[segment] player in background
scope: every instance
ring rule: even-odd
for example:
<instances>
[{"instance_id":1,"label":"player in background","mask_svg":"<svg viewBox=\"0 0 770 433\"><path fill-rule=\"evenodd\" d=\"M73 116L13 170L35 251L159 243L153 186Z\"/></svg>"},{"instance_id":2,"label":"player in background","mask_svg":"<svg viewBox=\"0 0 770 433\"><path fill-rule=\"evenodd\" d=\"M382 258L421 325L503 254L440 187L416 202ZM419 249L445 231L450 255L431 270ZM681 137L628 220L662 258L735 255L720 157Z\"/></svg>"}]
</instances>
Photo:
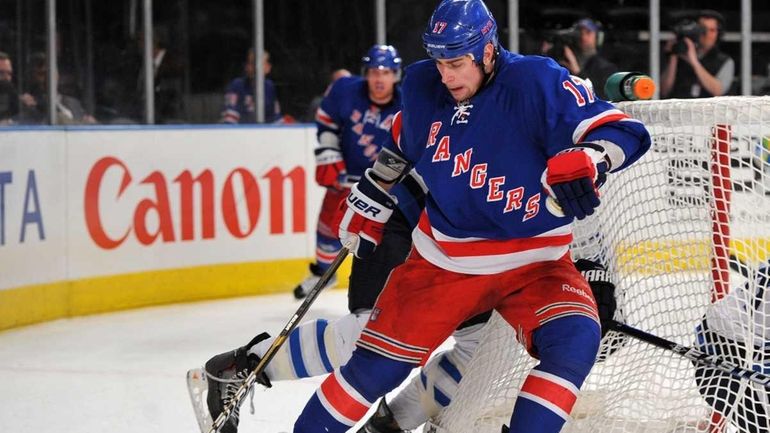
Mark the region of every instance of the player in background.
<instances>
[{"instance_id":1,"label":"player in background","mask_svg":"<svg viewBox=\"0 0 770 433\"><path fill-rule=\"evenodd\" d=\"M318 223L317 242L317 261L310 266L312 274L293 291L297 298L303 298L315 284L342 247L330 225L339 203L347 196L348 179L360 176L376 157L390 128L394 114L400 105L400 92L397 83L400 78L401 60L395 48L385 45L373 45L362 59L363 76L342 76L331 84L316 114L318 145L316 149L316 181L327 189ZM352 345L361 329L391 269L405 259L411 245L410 234L424 201L424 189L419 176L407 176L394 194L399 197L400 210L386 229L387 247L365 264L354 259L349 290L349 315L333 321L320 320L307 322L298 326L259 379L260 384L270 387L270 380L288 380L324 374L345 362L352 351ZM275 340L266 333L260 333L244 346L213 357L205 364L205 370L192 370L187 374L190 392L208 387L207 402L193 403L200 425L211 424L210 418L218 416L234 391ZM237 432L237 412L222 429L223 433Z\"/></svg>"},{"instance_id":2,"label":"player in background","mask_svg":"<svg viewBox=\"0 0 770 433\"><path fill-rule=\"evenodd\" d=\"M331 220L340 202L348 195L350 187L376 159L390 129L393 117L401 106L401 95L398 83L401 73L401 58L394 47L387 45L373 45L362 59L363 77L358 76L342 77L334 82L318 108L315 118L318 144L315 150L316 162L316 182L327 189L322 203L317 225L315 262L310 264L310 275L293 290L296 299L303 299L329 266L341 248L341 243L331 228ZM336 279L332 279L327 286L334 286Z\"/></svg>"},{"instance_id":3,"label":"player in background","mask_svg":"<svg viewBox=\"0 0 770 433\"><path fill-rule=\"evenodd\" d=\"M392 272L348 363L328 377L307 404L294 426L295 433L346 431L355 424L378 398L394 388L466 319L494 307L517 331L517 337L540 362L528 376L513 410L510 432L557 433L568 417L580 386L594 363L601 338L598 311L588 284L572 263L569 252L572 219L592 214L599 203L597 188L608 173L620 170L634 162L650 147L650 137L643 125L595 97L583 84L550 59L515 55L498 46L495 21L481 0L444 0L438 5L422 38L430 59L411 66L405 75L402 110L393 124L394 142L384 147L375 163L351 190L339 231L341 241L358 236L353 252L358 258L369 256L380 241L382 229L396 205L389 191L411 165L420 173L430 193L413 238L414 247L406 261ZM558 203L546 209L547 195Z\"/></svg>"},{"instance_id":4,"label":"player in background","mask_svg":"<svg viewBox=\"0 0 770 433\"><path fill-rule=\"evenodd\" d=\"M770 263L764 263L745 283L711 306L696 329L696 347L705 353L718 356L732 363L766 374L770 374ZM720 415L723 422L729 419L742 433L770 433L770 396L767 389L751 382L739 380L717 369L696 364L695 376L699 391L709 405ZM722 424L719 431L727 431Z\"/></svg>"},{"instance_id":5,"label":"player in background","mask_svg":"<svg viewBox=\"0 0 770 433\"><path fill-rule=\"evenodd\" d=\"M256 106L254 89L256 81L256 68L255 63L256 55L253 48L249 48L244 66L244 76L233 79L226 88L224 99L224 108L221 114L220 123L233 124L243 124L256 123ZM272 69L269 52L265 51L263 56L264 80L264 101L265 123L279 123L282 118L280 105L275 85L271 79L267 78Z\"/></svg>"}]
</instances>

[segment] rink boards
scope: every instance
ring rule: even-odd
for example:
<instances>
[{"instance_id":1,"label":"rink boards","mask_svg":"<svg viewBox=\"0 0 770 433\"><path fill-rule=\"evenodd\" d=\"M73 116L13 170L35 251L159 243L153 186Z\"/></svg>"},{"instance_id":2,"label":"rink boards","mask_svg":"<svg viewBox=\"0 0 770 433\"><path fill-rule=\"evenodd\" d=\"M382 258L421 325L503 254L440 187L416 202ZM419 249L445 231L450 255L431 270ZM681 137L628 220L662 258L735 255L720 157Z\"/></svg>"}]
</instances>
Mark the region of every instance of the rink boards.
<instances>
[{"instance_id":1,"label":"rink boards","mask_svg":"<svg viewBox=\"0 0 770 433\"><path fill-rule=\"evenodd\" d=\"M314 255L314 231L323 191L313 180L315 129L307 125L294 127L202 128L131 127L90 129L17 129L0 133L0 329L62 317L165 303L291 290L307 273L307 264Z\"/></svg>"},{"instance_id":2,"label":"rink boards","mask_svg":"<svg viewBox=\"0 0 770 433\"><path fill-rule=\"evenodd\" d=\"M323 192L313 181L315 129L310 125L271 127L119 127L3 130L0 135L0 329L62 317L167 303L289 290L307 274L307 264L314 255L315 224ZM642 273L679 272L708 268L701 252L710 249L711 220L707 213L692 215L674 204L700 199L699 192L671 183L671 163L665 152L653 152L604 187L603 194L609 200L616 184L620 195L650 194L644 215L631 209L624 220L616 215L606 218L609 238L631 241L614 243L613 252L621 264ZM745 193L733 194L732 216L749 224L733 226L730 252L745 260L765 260L770 240L766 218L770 209ZM733 138L734 156L751 162L757 147L755 138L768 134L735 128ZM733 173L733 181L756 182L756 171L744 164ZM685 155L689 160L707 159L708 155ZM760 186L770 177L763 172ZM599 213L614 208L605 204ZM695 222L703 228L692 231ZM689 233L685 238L672 232ZM346 269L339 280L348 278Z\"/></svg>"}]
</instances>

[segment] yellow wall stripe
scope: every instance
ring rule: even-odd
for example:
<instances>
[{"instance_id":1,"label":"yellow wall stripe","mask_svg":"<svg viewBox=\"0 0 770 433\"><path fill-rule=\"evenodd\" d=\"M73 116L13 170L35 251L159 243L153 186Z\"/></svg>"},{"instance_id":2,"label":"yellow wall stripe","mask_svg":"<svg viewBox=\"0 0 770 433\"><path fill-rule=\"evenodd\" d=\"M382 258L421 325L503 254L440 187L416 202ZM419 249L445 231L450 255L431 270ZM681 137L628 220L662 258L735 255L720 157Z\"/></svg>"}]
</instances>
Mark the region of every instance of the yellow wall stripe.
<instances>
[{"instance_id":1,"label":"yellow wall stripe","mask_svg":"<svg viewBox=\"0 0 770 433\"><path fill-rule=\"evenodd\" d=\"M136 273L33 285L0 291L0 330L61 318L156 305L240 296L286 292L288 300L294 286L307 276L307 259L276 261L213 265ZM616 250L620 272L658 274L668 272L706 270L710 268L710 242L702 240L667 240L644 242L619 246ZM733 239L730 245L730 252L745 261L754 263L770 259L770 239ZM339 285L347 286L351 262L348 258L338 272Z\"/></svg>"},{"instance_id":2,"label":"yellow wall stripe","mask_svg":"<svg viewBox=\"0 0 770 433\"><path fill-rule=\"evenodd\" d=\"M711 269L712 244L710 240L660 240L646 241L633 244L624 244L617 247L616 252L620 272L627 273L659 274L682 271L705 271ZM767 261L770 257L770 239L760 238L739 238L730 240L729 254L735 256L743 262L756 264Z\"/></svg>"},{"instance_id":3,"label":"yellow wall stripe","mask_svg":"<svg viewBox=\"0 0 770 433\"><path fill-rule=\"evenodd\" d=\"M156 305L229 297L286 292L287 300L291 299L291 290L308 274L307 259L277 261L213 265L196 267L153 271L33 285L0 291L0 330L61 318ZM351 262L348 258L338 272L338 286L347 286Z\"/></svg>"}]
</instances>

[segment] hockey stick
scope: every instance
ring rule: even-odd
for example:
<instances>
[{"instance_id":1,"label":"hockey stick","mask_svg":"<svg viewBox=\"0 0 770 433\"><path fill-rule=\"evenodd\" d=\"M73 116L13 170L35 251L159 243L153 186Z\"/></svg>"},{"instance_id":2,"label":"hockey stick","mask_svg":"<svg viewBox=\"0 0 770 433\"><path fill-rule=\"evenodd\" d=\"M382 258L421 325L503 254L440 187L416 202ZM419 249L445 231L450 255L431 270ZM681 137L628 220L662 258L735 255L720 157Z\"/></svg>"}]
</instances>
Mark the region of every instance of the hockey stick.
<instances>
[{"instance_id":1,"label":"hockey stick","mask_svg":"<svg viewBox=\"0 0 770 433\"><path fill-rule=\"evenodd\" d=\"M746 379L761 385L770 389L770 376L748 369L738 366L716 355L709 355L692 347L684 346L616 321L612 320L602 323L608 327L608 328L622 333L665 350L673 352L699 364L715 368L732 376L738 379Z\"/></svg>"},{"instance_id":2,"label":"hockey stick","mask_svg":"<svg viewBox=\"0 0 770 433\"><path fill-rule=\"evenodd\" d=\"M208 433L217 433L225 423L235 408L239 406L241 401L254 385L258 376L262 373L280 348L284 343L320 293L337 270L349 253L353 243L350 243L343 246L324 274L320 278L316 285L312 288L303 302L268 349L255 368L249 374L234 394L230 402L223 408L223 412L214 420Z\"/></svg>"}]
</instances>

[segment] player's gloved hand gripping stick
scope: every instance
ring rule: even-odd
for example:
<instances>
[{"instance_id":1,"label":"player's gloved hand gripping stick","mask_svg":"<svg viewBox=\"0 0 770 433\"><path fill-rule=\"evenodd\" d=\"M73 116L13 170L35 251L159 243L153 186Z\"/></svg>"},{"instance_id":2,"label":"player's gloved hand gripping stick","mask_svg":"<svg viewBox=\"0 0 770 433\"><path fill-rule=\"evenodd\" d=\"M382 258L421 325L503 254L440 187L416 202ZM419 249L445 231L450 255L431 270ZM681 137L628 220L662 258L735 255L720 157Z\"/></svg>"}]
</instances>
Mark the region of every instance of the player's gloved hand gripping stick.
<instances>
[{"instance_id":1,"label":"player's gloved hand gripping stick","mask_svg":"<svg viewBox=\"0 0 770 433\"><path fill-rule=\"evenodd\" d=\"M394 198L373 179L368 169L358 183L352 187L350 193L345 202L341 203L334 220L333 225L339 235L339 239L344 243L352 237L357 237L359 240L351 250L357 258L365 258L372 254L375 248L382 240L384 226L392 214L396 204Z\"/></svg>"},{"instance_id":2,"label":"player's gloved hand gripping stick","mask_svg":"<svg viewBox=\"0 0 770 433\"><path fill-rule=\"evenodd\" d=\"M320 278L316 285L312 288L303 302L274 341L255 368L245 379L233 396L231 401L225 406L222 412L212 423L209 433L217 433L254 385L258 378L301 320L312 304L345 259L351 250L355 249L357 238L351 237L344 245L327 270Z\"/></svg>"}]
</instances>

